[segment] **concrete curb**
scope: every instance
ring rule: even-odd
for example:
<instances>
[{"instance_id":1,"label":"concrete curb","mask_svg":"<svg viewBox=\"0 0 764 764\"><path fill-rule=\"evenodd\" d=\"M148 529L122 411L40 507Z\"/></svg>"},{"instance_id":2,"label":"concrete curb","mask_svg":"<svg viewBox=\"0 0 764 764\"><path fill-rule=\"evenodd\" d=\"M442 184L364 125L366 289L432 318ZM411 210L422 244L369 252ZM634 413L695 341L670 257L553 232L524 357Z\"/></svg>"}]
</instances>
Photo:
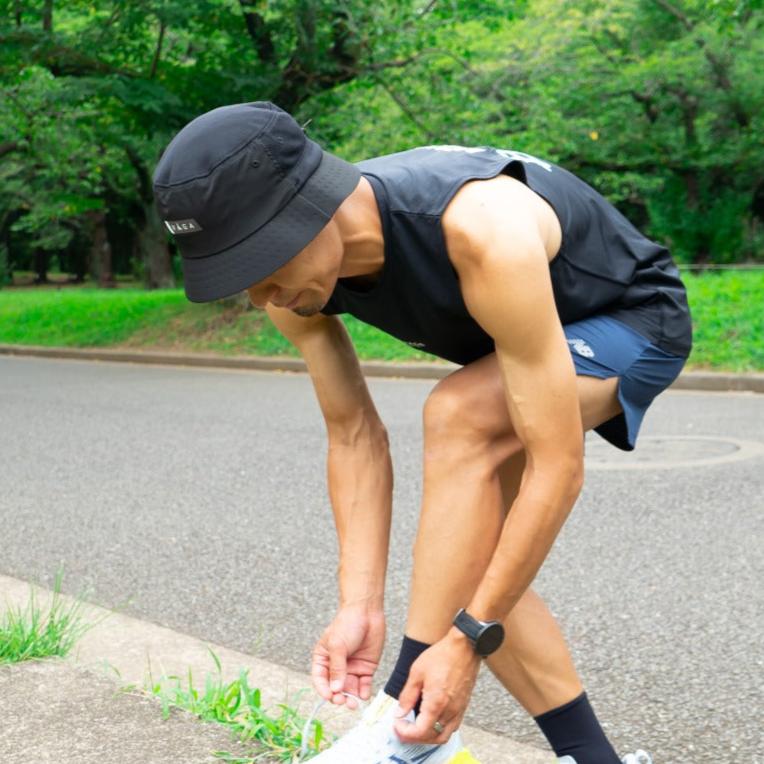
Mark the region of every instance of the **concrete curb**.
<instances>
[{"instance_id":1,"label":"concrete curb","mask_svg":"<svg viewBox=\"0 0 764 764\"><path fill-rule=\"evenodd\" d=\"M110 349L27 346L0 344L0 354L65 359L124 362L165 365L175 365L210 368L221 368L278 372L308 372L303 359L280 356L225 356L212 354ZM365 374L369 376L435 379L445 376L460 366L448 363L412 363L372 362L365 361L361 364Z\"/></svg>"},{"instance_id":2,"label":"concrete curb","mask_svg":"<svg viewBox=\"0 0 764 764\"><path fill-rule=\"evenodd\" d=\"M142 687L151 676L155 682L161 675L187 677L190 668L196 688L203 687L205 674L217 672L208 649L213 650L221 662L223 681L228 682L238 677L242 669L248 669L251 686L261 688L264 708L283 702L296 706L303 716L310 714L316 697L312 690L309 676L246 654L88 603L83 603L81 613L87 623L99 622L77 642L73 652L66 660L79 667L96 671L112 679L118 678L121 685L133 684ZM482 764L550 764L556 760L552 754L481 729L464 725L462 731L466 743ZM0 574L0 612L7 606L25 608L30 598L30 583ZM330 732L340 735L357 721L357 713L324 705L318 715ZM53 595L51 590L33 586L35 603L44 612ZM76 602L76 598L59 594L60 602L66 609ZM295 693L306 689L301 700L295 700Z\"/></svg>"},{"instance_id":3,"label":"concrete curb","mask_svg":"<svg viewBox=\"0 0 764 764\"><path fill-rule=\"evenodd\" d=\"M52 347L0 344L0 355L10 355L80 360L135 363L281 372L293 372L306 373L307 369L303 359L284 357L250 356L224 356L212 354L112 349ZM689 371L681 373L670 389L677 390L718 391L740 391L764 393L764 373L731 373L707 371ZM361 366L365 375L375 377L394 377L412 379L441 379L460 367L451 363L405 363L374 361L362 361Z\"/></svg>"}]
</instances>

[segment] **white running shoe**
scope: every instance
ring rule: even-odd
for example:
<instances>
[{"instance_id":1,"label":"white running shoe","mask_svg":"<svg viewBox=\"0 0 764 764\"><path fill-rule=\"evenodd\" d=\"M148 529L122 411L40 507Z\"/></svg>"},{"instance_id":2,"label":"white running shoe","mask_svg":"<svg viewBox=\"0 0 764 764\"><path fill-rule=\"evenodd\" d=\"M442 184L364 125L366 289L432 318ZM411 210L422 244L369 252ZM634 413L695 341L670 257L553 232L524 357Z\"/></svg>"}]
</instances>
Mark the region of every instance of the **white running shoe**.
<instances>
[{"instance_id":1,"label":"white running shoe","mask_svg":"<svg viewBox=\"0 0 764 764\"><path fill-rule=\"evenodd\" d=\"M460 734L457 730L445 745L410 744L400 741L393 727L398 703L393 697L386 695L382 689L363 713L361 721L330 748L310 760L310 764L384 764L479 764L463 745ZM411 711L406 719L413 722L414 715Z\"/></svg>"},{"instance_id":2,"label":"white running shoe","mask_svg":"<svg viewBox=\"0 0 764 764\"><path fill-rule=\"evenodd\" d=\"M653 764L652 759L646 752L641 749L632 754L627 754L622 760L622 764ZM570 756L565 756L558 759L558 764L577 764L576 760Z\"/></svg>"},{"instance_id":3,"label":"white running shoe","mask_svg":"<svg viewBox=\"0 0 764 764\"><path fill-rule=\"evenodd\" d=\"M622 760L622 764L653 764L651 756L645 751L640 749L634 753L627 754Z\"/></svg>"}]
</instances>

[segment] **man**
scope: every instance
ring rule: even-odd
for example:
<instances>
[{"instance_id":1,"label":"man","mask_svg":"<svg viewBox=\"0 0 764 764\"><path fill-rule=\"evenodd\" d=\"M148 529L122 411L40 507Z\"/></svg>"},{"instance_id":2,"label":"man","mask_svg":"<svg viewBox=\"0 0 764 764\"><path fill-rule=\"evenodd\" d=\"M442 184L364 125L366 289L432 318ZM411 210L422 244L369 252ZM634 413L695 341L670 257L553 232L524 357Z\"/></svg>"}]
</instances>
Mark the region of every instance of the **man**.
<instances>
[{"instance_id":1,"label":"man","mask_svg":"<svg viewBox=\"0 0 764 764\"><path fill-rule=\"evenodd\" d=\"M584 430L594 429L617 447L631 451L647 406L677 376L691 348L691 326L684 288L666 249L648 240L588 185L551 163L512 151L451 146L424 147L351 165L321 150L284 111L266 101L218 108L192 121L171 141L154 175L157 204L183 255L186 294L193 301L213 300L247 289L250 298L302 352L327 426L329 490L339 539L339 611L313 650L312 678L320 696L337 704L368 698L384 642L383 596L391 513L392 472L385 429L373 405L348 336L336 314L346 311L417 347L463 365L435 386L424 407L424 486L407 625L396 669L365 714L362 723L317 758L316 762L466 764L473 761L458 733L482 661L536 720L560 760L569 764L615 764L620 761L597 721L555 620L530 586L582 488ZM640 750L622 761L650 762Z\"/></svg>"}]
</instances>

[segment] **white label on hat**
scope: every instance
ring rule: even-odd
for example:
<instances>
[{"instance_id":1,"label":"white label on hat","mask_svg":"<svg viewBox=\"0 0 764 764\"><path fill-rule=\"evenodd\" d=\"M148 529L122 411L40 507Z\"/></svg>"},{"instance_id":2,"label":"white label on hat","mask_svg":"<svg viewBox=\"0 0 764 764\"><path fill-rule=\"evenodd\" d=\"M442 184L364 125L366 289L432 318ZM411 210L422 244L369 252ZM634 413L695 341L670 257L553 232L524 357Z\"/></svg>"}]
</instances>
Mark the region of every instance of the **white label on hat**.
<instances>
[{"instance_id":1,"label":"white label on hat","mask_svg":"<svg viewBox=\"0 0 764 764\"><path fill-rule=\"evenodd\" d=\"M188 219L184 220L172 221L164 220L165 224L169 231L174 234L184 234L202 231L202 227L193 219Z\"/></svg>"}]
</instances>

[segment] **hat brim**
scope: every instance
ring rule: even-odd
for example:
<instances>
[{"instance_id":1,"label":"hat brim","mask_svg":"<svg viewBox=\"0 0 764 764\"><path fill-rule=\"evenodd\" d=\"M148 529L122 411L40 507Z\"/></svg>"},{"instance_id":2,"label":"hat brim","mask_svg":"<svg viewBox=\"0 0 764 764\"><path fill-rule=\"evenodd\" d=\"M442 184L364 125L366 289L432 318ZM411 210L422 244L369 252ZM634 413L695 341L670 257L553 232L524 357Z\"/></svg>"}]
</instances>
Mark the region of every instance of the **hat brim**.
<instances>
[{"instance_id":1,"label":"hat brim","mask_svg":"<svg viewBox=\"0 0 764 764\"><path fill-rule=\"evenodd\" d=\"M191 302L208 302L233 295L264 279L293 258L318 235L340 205L356 188L360 179L360 171L356 166L324 151L321 163L300 189L279 214L248 237L228 249L206 257L182 259L185 294Z\"/></svg>"}]
</instances>

